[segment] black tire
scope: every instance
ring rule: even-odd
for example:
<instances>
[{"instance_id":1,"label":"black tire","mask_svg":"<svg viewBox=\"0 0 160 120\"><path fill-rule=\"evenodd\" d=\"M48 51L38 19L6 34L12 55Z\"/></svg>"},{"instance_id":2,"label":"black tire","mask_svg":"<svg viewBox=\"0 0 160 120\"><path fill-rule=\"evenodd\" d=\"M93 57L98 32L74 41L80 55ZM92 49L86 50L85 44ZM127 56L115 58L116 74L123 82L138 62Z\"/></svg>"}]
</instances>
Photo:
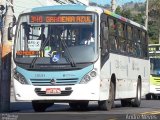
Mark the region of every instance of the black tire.
<instances>
[{"instance_id":1,"label":"black tire","mask_svg":"<svg viewBox=\"0 0 160 120\"><path fill-rule=\"evenodd\" d=\"M78 109L78 103L75 102L71 103L73 102L69 103L70 108L74 110Z\"/></svg>"},{"instance_id":2,"label":"black tire","mask_svg":"<svg viewBox=\"0 0 160 120\"><path fill-rule=\"evenodd\" d=\"M157 100L158 99L157 95L153 94L152 93L152 98L153 100Z\"/></svg>"},{"instance_id":3,"label":"black tire","mask_svg":"<svg viewBox=\"0 0 160 120\"><path fill-rule=\"evenodd\" d=\"M131 99L122 99L121 102L121 106L124 107L131 107L132 106L131 101Z\"/></svg>"},{"instance_id":4,"label":"black tire","mask_svg":"<svg viewBox=\"0 0 160 120\"><path fill-rule=\"evenodd\" d=\"M78 109L82 110L86 110L88 107L89 101L84 101L82 102L73 102L69 103L70 108L74 110L78 110Z\"/></svg>"},{"instance_id":5,"label":"black tire","mask_svg":"<svg viewBox=\"0 0 160 120\"><path fill-rule=\"evenodd\" d=\"M146 94L145 98L146 96L146 100L151 100L151 96L152 97L150 93Z\"/></svg>"},{"instance_id":6,"label":"black tire","mask_svg":"<svg viewBox=\"0 0 160 120\"><path fill-rule=\"evenodd\" d=\"M109 95L109 99L104 101L98 101L99 108L102 110L108 110L106 111L112 110L110 109L114 106L115 92L115 87L112 81L110 84Z\"/></svg>"},{"instance_id":7,"label":"black tire","mask_svg":"<svg viewBox=\"0 0 160 120\"><path fill-rule=\"evenodd\" d=\"M80 109L83 110L87 110L89 102L89 101L85 102L80 102L79 105Z\"/></svg>"},{"instance_id":8,"label":"black tire","mask_svg":"<svg viewBox=\"0 0 160 120\"><path fill-rule=\"evenodd\" d=\"M38 101L32 101L32 106L35 112L43 112L49 107L53 105L55 103L50 103Z\"/></svg>"},{"instance_id":9,"label":"black tire","mask_svg":"<svg viewBox=\"0 0 160 120\"><path fill-rule=\"evenodd\" d=\"M141 84L140 80L138 80L137 87L136 98L133 99L132 106L135 107L140 107L141 101Z\"/></svg>"}]
</instances>

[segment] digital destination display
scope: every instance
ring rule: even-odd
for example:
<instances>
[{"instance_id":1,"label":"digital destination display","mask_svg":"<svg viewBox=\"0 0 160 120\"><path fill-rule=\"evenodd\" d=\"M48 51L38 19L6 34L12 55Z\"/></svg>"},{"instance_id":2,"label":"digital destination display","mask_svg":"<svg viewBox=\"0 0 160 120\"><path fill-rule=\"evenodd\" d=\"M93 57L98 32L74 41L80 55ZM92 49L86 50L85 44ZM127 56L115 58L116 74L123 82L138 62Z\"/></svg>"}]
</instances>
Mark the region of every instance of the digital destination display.
<instances>
[{"instance_id":1,"label":"digital destination display","mask_svg":"<svg viewBox=\"0 0 160 120\"><path fill-rule=\"evenodd\" d=\"M39 51L17 51L16 55L22 55L27 56L38 55L39 53Z\"/></svg>"},{"instance_id":2,"label":"digital destination display","mask_svg":"<svg viewBox=\"0 0 160 120\"><path fill-rule=\"evenodd\" d=\"M42 15L44 16L40 15L30 15L29 19L30 23L89 23L93 22L92 17L92 15L59 15L61 16L53 15Z\"/></svg>"}]
</instances>

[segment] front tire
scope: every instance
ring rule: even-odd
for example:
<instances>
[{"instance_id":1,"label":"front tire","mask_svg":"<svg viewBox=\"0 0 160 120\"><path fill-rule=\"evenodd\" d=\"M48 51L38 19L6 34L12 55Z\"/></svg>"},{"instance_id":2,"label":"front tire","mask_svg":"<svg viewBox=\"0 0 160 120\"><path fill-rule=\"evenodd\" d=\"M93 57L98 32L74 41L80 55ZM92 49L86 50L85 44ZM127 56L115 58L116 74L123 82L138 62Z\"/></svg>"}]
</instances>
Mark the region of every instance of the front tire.
<instances>
[{"instance_id":1,"label":"front tire","mask_svg":"<svg viewBox=\"0 0 160 120\"><path fill-rule=\"evenodd\" d=\"M115 87L112 81L110 84L109 95L109 99L104 101L98 101L99 108L102 110L108 110L106 111L112 110L110 109L114 106L115 92Z\"/></svg>"},{"instance_id":2,"label":"front tire","mask_svg":"<svg viewBox=\"0 0 160 120\"><path fill-rule=\"evenodd\" d=\"M80 102L79 105L81 110L87 110L89 102L88 101L86 102Z\"/></svg>"},{"instance_id":3,"label":"front tire","mask_svg":"<svg viewBox=\"0 0 160 120\"><path fill-rule=\"evenodd\" d=\"M55 103L50 103L38 101L32 101L32 106L35 112L43 112L49 107Z\"/></svg>"},{"instance_id":4,"label":"front tire","mask_svg":"<svg viewBox=\"0 0 160 120\"><path fill-rule=\"evenodd\" d=\"M70 102L69 105L71 109L75 110L79 109L82 110L86 110L88 107L89 101L84 101L80 102Z\"/></svg>"},{"instance_id":5,"label":"front tire","mask_svg":"<svg viewBox=\"0 0 160 120\"><path fill-rule=\"evenodd\" d=\"M78 109L78 103L72 102L74 103L70 102L72 103L69 103L70 108L74 110Z\"/></svg>"}]
</instances>

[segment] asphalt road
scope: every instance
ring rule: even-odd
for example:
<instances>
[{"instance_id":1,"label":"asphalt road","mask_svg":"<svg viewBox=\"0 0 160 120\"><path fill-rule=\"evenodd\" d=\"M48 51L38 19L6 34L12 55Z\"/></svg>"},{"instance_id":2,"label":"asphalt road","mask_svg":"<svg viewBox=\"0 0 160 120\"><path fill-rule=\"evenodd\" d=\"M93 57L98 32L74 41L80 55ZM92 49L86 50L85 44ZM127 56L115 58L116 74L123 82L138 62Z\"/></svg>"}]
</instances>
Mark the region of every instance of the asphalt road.
<instances>
[{"instance_id":1,"label":"asphalt road","mask_svg":"<svg viewBox=\"0 0 160 120\"><path fill-rule=\"evenodd\" d=\"M142 99L141 105L139 108L133 107L121 107L121 105L120 101L115 101L115 107L110 111L102 111L98 109L98 103L96 102L90 102L88 109L84 111L79 110L75 111L72 110L67 103L56 103L45 111L46 112L34 112L30 101L26 102L19 102L15 101L13 93L13 90L11 93L11 109L10 113L6 113L0 114L0 120L160 120L160 100L146 100Z\"/></svg>"},{"instance_id":2,"label":"asphalt road","mask_svg":"<svg viewBox=\"0 0 160 120\"><path fill-rule=\"evenodd\" d=\"M33 108L32 110L31 102L19 102L13 101L11 104L11 113L10 111L9 115L16 115L20 118L18 120L63 120L108 120L140 120L138 119L147 120L160 120L160 100L142 100L141 106L139 108L131 107L121 107L120 101L115 101L115 107L110 111L102 111L98 109L98 105L97 102L90 102L88 109L84 111L79 111L81 110L74 111L70 109L67 103L58 103L54 105L49 108L44 112L34 112Z\"/></svg>"}]
</instances>

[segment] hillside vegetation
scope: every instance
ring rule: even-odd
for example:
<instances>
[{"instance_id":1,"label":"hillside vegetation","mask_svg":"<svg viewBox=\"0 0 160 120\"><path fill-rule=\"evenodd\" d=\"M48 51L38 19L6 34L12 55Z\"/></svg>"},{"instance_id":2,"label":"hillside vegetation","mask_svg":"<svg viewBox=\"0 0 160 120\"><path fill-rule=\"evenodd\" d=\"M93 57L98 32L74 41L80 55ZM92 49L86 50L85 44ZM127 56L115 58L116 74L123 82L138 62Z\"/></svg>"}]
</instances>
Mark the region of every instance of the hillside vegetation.
<instances>
[{"instance_id":1,"label":"hillside vegetation","mask_svg":"<svg viewBox=\"0 0 160 120\"><path fill-rule=\"evenodd\" d=\"M149 13L148 30L149 39L149 43L159 43L160 39L160 0L149 0ZM146 7L146 3L142 3L128 2L121 6L118 6L115 12L116 13L123 16L136 22L143 25L145 24L145 17L146 19L145 13ZM110 9L110 5L98 5L95 3L90 3L91 5L103 7L103 8L111 10Z\"/></svg>"}]
</instances>

